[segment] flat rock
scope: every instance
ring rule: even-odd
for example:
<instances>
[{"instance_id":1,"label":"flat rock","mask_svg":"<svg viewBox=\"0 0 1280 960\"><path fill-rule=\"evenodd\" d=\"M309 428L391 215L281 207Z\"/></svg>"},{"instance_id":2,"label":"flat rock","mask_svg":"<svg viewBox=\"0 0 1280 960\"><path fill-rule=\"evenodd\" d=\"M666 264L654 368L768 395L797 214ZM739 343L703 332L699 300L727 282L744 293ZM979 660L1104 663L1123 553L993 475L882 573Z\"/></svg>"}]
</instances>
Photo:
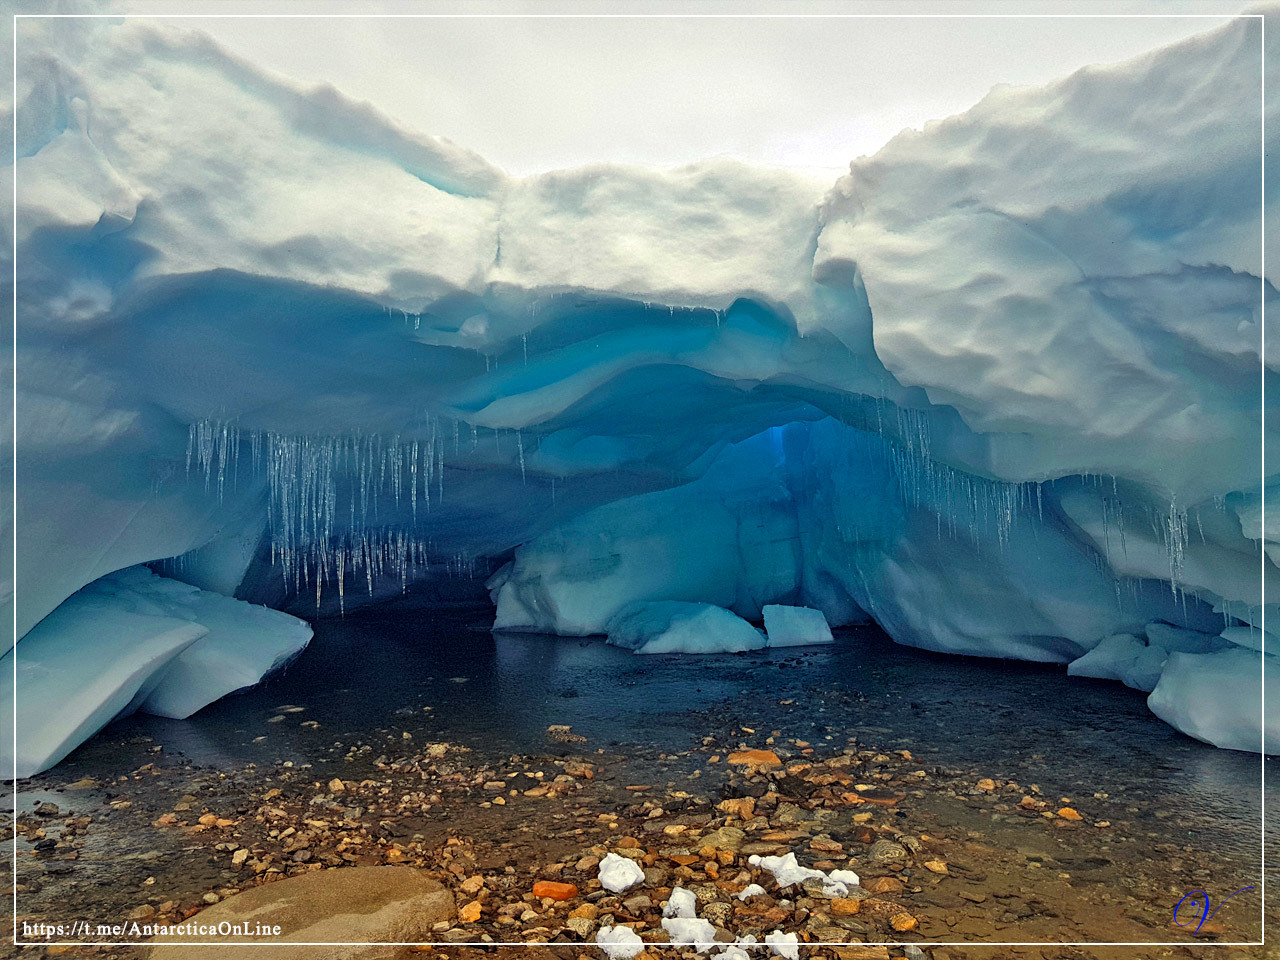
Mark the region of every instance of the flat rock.
<instances>
[{"instance_id":1,"label":"flat rock","mask_svg":"<svg viewBox=\"0 0 1280 960\"><path fill-rule=\"evenodd\" d=\"M420 871L399 865L318 870L249 889L199 913L188 922L214 926L223 923L281 927L281 936L187 935L165 938L182 943L253 943L261 945L251 950L254 960L388 960L399 957L404 949L391 943L430 940L434 924L454 919L457 909L449 891ZM149 949L150 960L221 960L230 952L223 946L193 947L168 943ZM339 946L300 946L306 944L344 944Z\"/></svg>"},{"instance_id":2,"label":"flat rock","mask_svg":"<svg viewBox=\"0 0 1280 960\"><path fill-rule=\"evenodd\" d=\"M741 850L746 839L746 833L738 828L731 826L724 826L703 837L699 842L699 846L712 846L718 849L737 851Z\"/></svg>"}]
</instances>

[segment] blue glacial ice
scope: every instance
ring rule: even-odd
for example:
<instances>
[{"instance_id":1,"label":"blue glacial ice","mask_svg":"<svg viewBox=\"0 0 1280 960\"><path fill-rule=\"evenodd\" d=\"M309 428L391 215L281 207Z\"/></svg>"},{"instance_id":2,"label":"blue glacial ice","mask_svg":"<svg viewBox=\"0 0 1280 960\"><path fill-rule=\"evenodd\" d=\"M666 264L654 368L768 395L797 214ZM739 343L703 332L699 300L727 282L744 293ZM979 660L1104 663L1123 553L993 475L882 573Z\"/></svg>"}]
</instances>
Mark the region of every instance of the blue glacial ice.
<instances>
[{"instance_id":1,"label":"blue glacial ice","mask_svg":"<svg viewBox=\"0 0 1280 960\"><path fill-rule=\"evenodd\" d=\"M21 24L17 113L17 463L16 572L0 550L20 668L43 676L40 697L78 705L66 724L45 710L21 736L24 773L49 765L145 693L157 711L182 714L287 660L306 628L264 613L330 614L449 575L490 579L496 628L639 639L680 626L639 614L690 603L747 637L775 606L813 609L832 627L874 621L899 643L954 653L1077 664L1072 671L1152 688L1150 708L1176 728L1220 746L1251 750L1279 741L1280 725L1226 691L1257 689L1274 618L1280 527L1262 497L1280 495L1272 444L1261 462L1262 384L1275 399L1278 355L1262 348L1260 314L1276 293L1262 266L1259 173L1259 21L1245 19L1125 63L1089 68L1041 89L998 88L968 112L902 134L837 180L717 159L669 171L609 164L514 179L464 148L405 128L332 90L304 90L226 54L199 33L142 22L27 20ZM138 565L232 601L183 616L140 612L101 579ZM88 587L109 641L92 642L82 614ZM101 676L92 686L68 666L82 645Z\"/></svg>"}]
</instances>

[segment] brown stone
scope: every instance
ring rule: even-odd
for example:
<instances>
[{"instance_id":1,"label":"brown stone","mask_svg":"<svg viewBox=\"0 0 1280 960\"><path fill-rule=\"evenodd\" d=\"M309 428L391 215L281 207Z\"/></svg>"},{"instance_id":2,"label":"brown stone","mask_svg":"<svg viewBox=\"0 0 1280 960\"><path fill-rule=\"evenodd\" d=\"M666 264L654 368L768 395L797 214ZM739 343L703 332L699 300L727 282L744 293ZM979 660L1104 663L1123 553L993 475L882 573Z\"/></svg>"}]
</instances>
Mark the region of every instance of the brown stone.
<instances>
[{"instance_id":1,"label":"brown stone","mask_svg":"<svg viewBox=\"0 0 1280 960\"><path fill-rule=\"evenodd\" d=\"M861 946L838 946L833 948L838 960L889 960L890 956L888 948L882 945L865 945Z\"/></svg>"},{"instance_id":2,"label":"brown stone","mask_svg":"<svg viewBox=\"0 0 1280 960\"><path fill-rule=\"evenodd\" d=\"M1057 816L1067 820L1075 821L1079 821L1083 819L1081 815L1075 810L1069 807L1063 807L1057 811Z\"/></svg>"},{"instance_id":3,"label":"brown stone","mask_svg":"<svg viewBox=\"0 0 1280 960\"><path fill-rule=\"evenodd\" d=\"M995 782L989 778L985 778L978 780L976 785L979 790L986 792L994 792L996 788Z\"/></svg>"},{"instance_id":4,"label":"brown stone","mask_svg":"<svg viewBox=\"0 0 1280 960\"><path fill-rule=\"evenodd\" d=\"M890 919L890 923L893 929L898 932L907 932L916 929L919 924L917 919L908 913L904 912L893 915Z\"/></svg>"},{"instance_id":5,"label":"brown stone","mask_svg":"<svg viewBox=\"0 0 1280 960\"><path fill-rule=\"evenodd\" d=\"M728 758L728 763L736 765L743 765L754 768L761 768L776 767L781 765L781 760L774 752L765 750L749 750L731 753Z\"/></svg>"},{"instance_id":6,"label":"brown stone","mask_svg":"<svg viewBox=\"0 0 1280 960\"><path fill-rule=\"evenodd\" d=\"M905 888L905 884L897 878L891 877L881 877L869 881L864 884L864 888L869 892L876 894L892 894L902 892Z\"/></svg>"},{"instance_id":7,"label":"brown stone","mask_svg":"<svg viewBox=\"0 0 1280 960\"><path fill-rule=\"evenodd\" d=\"M400 949L388 944L398 942L421 942L432 938L432 925L455 918L455 904L448 891L421 871L398 865L317 870L248 889L198 913L200 923L216 928L223 921L242 924L251 920L263 926L281 926L280 944L258 936L238 937L217 933L206 936L183 935L183 943L204 942L210 946L159 945L150 948L150 960L222 960L229 954L223 943L254 943L254 960L388 960ZM294 945L305 943L330 943L344 946L324 947Z\"/></svg>"},{"instance_id":8,"label":"brown stone","mask_svg":"<svg viewBox=\"0 0 1280 960\"><path fill-rule=\"evenodd\" d=\"M938 860L931 860L924 863L925 868L931 872L936 874L945 875L949 873L947 865L944 861Z\"/></svg>"},{"instance_id":9,"label":"brown stone","mask_svg":"<svg viewBox=\"0 0 1280 960\"><path fill-rule=\"evenodd\" d=\"M897 793L885 790L874 790L864 792L860 795L863 802L881 806L890 807L895 806L906 797L906 793Z\"/></svg>"},{"instance_id":10,"label":"brown stone","mask_svg":"<svg viewBox=\"0 0 1280 960\"><path fill-rule=\"evenodd\" d=\"M833 916L850 916L855 915L859 912L860 906L859 900L851 898L837 898L830 901L830 909Z\"/></svg>"}]
</instances>

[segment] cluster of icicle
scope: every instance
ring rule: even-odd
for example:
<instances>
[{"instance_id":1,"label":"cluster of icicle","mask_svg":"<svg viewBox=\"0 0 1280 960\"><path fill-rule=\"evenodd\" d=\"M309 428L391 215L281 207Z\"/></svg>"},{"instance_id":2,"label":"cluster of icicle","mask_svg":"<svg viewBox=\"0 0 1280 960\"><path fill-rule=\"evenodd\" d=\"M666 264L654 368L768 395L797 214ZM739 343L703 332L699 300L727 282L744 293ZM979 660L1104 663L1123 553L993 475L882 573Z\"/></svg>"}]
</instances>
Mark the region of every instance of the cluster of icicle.
<instances>
[{"instance_id":1,"label":"cluster of icicle","mask_svg":"<svg viewBox=\"0 0 1280 960\"><path fill-rule=\"evenodd\" d=\"M190 425L186 470L202 473L205 487L222 499L226 488L238 486L242 443L248 446L252 478L267 477L270 558L293 593L314 590L318 608L326 583L335 586L343 609L348 580L361 581L372 596L375 581L395 576L403 588L432 563L452 573L466 574L475 571L475 558L458 555L441 559L424 524L419 524L445 496L445 447L452 445L456 453L461 443L457 421L428 417L422 435L410 440L373 434L358 436L298 436L266 431L243 431L234 421L206 418ZM406 504L409 512L408 526L401 521ZM472 447L479 443L477 432L472 430Z\"/></svg>"},{"instance_id":2,"label":"cluster of icicle","mask_svg":"<svg viewBox=\"0 0 1280 960\"><path fill-rule=\"evenodd\" d=\"M202 473L205 487L221 500L228 485L237 485L242 444L248 444L253 477L267 476L271 559L292 591L315 590L318 603L325 583L334 583L342 600L348 576L363 580L371 592L376 579L393 574L405 585L434 557L431 539L419 530L419 517L445 498L445 449L461 450L459 421L429 416L414 439L376 434L350 436L292 435L266 431L243 431L235 421L207 417L190 425L186 471ZM908 507L930 509L937 517L938 537L966 535L980 546L992 532L1001 551L1007 546L1017 517L1034 515L1044 523L1044 483L988 480L953 468L931 457L928 415L922 411L896 406L895 421L885 422L883 405L877 403L877 433L863 433L850 452L869 460L876 456L870 445L887 442L889 468L899 496ZM1168 552L1171 590L1178 597L1189 530L1189 515L1172 499L1166 516L1146 509L1147 519ZM1102 475L1084 474L1083 481L1097 486L1103 501L1104 546L1095 559L1101 570L1111 555L1111 531L1117 530L1120 549L1125 550L1125 514L1114 476L1107 493ZM523 436L514 430L516 460L524 478L526 462ZM478 429L468 426L471 451L480 444ZM456 556L448 562L467 569L474 561ZM495 454L501 455L501 431L494 431ZM380 508L395 505L393 515L380 520ZM410 521L406 529L402 519L407 502Z\"/></svg>"},{"instance_id":3,"label":"cluster of icicle","mask_svg":"<svg viewBox=\"0 0 1280 960\"><path fill-rule=\"evenodd\" d=\"M937 517L939 538L945 534L954 539L964 532L976 546L981 544L986 533L993 531L1000 549L1007 547L1016 517L1034 512L1039 523L1044 521L1044 482L1013 483L982 478L950 467L930 456L929 417L922 411L900 407L896 409L896 434L889 446L889 465L901 499L910 507L931 509ZM1190 538L1191 515L1171 496L1167 512L1162 513L1144 505L1138 509L1158 540L1164 545L1169 567L1169 587L1175 597L1184 600L1182 585L1185 551ZM1108 566L1112 551L1112 532L1116 534L1120 553L1127 555L1124 504L1116 477L1084 472L1080 479L1100 492L1104 532L1103 550L1094 556L1100 570ZM881 435L889 436L879 410Z\"/></svg>"}]
</instances>

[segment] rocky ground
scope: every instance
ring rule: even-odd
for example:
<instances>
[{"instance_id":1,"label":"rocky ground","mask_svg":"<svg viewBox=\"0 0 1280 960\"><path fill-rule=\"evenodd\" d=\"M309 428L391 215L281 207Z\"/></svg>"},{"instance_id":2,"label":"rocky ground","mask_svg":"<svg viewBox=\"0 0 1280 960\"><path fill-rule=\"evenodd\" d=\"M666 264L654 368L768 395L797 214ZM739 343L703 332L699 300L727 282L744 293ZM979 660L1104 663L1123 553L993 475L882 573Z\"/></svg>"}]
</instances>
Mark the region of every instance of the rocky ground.
<instances>
[{"instance_id":1,"label":"rocky ground","mask_svg":"<svg viewBox=\"0 0 1280 960\"><path fill-rule=\"evenodd\" d=\"M1256 883L1238 866L1176 842L1181 824L1171 813L1165 832L1148 831L1141 810L1112 802L1104 791L1072 798L1000 777L1000 771L965 771L931 766L906 750L886 751L856 740L812 742L740 724L688 751L605 753L565 728L551 728L544 754L492 759L452 743L417 743L410 737L344 747L339 775L320 779L309 765L218 771L167 758L153 743L134 744L137 767L112 779L65 781L54 772L30 783L14 828L18 834L17 893L20 923L176 923L246 888L300 873L355 865L406 864L447 885L457 901L457 919L434 925L431 943L412 949L430 956L602 957L594 942L599 929L626 925L648 944L643 958L696 955L692 948L669 946L661 912L673 886L691 890L721 941L782 931L797 934L803 958L933 957L1264 956L1259 948L1198 947L1260 938L1257 891L1239 893L1196 930L1202 911L1180 899L1191 889L1210 891L1214 907L1233 890ZM843 897L827 896L819 880L782 890L749 857L790 853L808 868L854 870L862 880ZM644 882L617 895L600 887L597 864L613 852L642 866ZM1121 948L931 946L940 943L1056 942L1187 943L1185 947ZM44 947L49 956L141 957L136 947ZM766 891L743 900L736 895L752 883Z\"/></svg>"}]
</instances>

